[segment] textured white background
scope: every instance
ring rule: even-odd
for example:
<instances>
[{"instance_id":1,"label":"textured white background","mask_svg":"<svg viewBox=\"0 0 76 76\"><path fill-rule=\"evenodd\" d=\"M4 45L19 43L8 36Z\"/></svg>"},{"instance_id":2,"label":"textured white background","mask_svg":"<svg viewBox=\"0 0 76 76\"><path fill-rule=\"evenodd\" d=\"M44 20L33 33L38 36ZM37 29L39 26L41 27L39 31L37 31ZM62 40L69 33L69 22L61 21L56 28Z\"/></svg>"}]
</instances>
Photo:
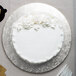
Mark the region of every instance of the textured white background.
<instances>
[{"instance_id":1,"label":"textured white background","mask_svg":"<svg viewBox=\"0 0 76 76\"><path fill-rule=\"evenodd\" d=\"M75 48L74 43L75 43L74 40L75 39L74 32L74 27L73 23L74 25L73 16L73 0L0 0L0 5L1 5L5 8L7 8L8 12L7 11L5 19L1 22L0 23L0 64L4 66L7 70L6 72L6 76L56 76L57 74L64 65L67 64L69 65L71 70L72 70L73 74L73 76L75 76L75 65L74 67L75 59L74 61L75 57L75 53L74 55L75 51L74 46ZM2 46L1 39L1 38L3 27L4 26L7 19L8 19L9 15L11 15L12 12L22 5L27 3L31 3L29 2L41 2L49 4L57 8L58 9L64 14L68 21L70 25L72 32L72 45L71 50L68 56L62 64L55 69L49 72L42 74L33 74L25 72L19 69L12 64L5 54L5 53Z\"/></svg>"}]
</instances>

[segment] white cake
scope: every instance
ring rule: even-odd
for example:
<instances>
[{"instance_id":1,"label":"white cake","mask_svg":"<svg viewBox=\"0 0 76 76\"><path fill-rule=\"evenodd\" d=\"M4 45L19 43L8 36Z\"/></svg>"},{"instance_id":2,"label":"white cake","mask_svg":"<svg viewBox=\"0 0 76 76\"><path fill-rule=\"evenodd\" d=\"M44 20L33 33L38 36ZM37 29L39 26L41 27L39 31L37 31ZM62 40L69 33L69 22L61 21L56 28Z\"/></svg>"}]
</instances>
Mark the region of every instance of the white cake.
<instances>
[{"instance_id":1,"label":"white cake","mask_svg":"<svg viewBox=\"0 0 76 76\"><path fill-rule=\"evenodd\" d=\"M62 26L60 23L60 19L59 19L56 17L57 15L56 16L51 14L52 13L48 12L47 13L41 10L41 12L40 9L37 11L33 11L35 10L31 11L31 10L30 11L31 12L26 15L25 13L25 15L20 17L18 20L13 23L12 28L12 42L16 52L21 58L28 61L28 62L35 63L40 63L45 62L51 59L59 53L62 47L62 46L64 39L64 35L63 31ZM30 7L30 4L29 4L30 8L31 9L32 9L32 7L31 7L32 5ZM43 10L45 10L44 8L46 7L43 7ZM42 4L38 4L39 6ZM48 8L48 9L50 8L46 5Z\"/></svg>"}]
</instances>

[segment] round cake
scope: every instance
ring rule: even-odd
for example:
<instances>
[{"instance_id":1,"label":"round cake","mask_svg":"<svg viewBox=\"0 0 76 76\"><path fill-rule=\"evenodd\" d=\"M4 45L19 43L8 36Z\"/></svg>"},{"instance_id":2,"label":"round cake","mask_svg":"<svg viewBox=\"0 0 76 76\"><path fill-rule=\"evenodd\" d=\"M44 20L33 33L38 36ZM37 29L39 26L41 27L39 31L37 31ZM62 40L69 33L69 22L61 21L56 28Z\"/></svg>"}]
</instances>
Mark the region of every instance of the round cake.
<instances>
[{"instance_id":1,"label":"round cake","mask_svg":"<svg viewBox=\"0 0 76 76\"><path fill-rule=\"evenodd\" d=\"M31 9L35 7L34 6L33 4L26 5L27 9L26 7L27 11L29 7L30 8L29 11L26 12L25 15L21 16L13 23L12 28L12 40L13 46L15 50L19 57L23 58L22 59L27 61L31 63L42 63L47 61L51 59L59 53L62 47L64 39L63 24L60 22L62 22L58 15L55 10L53 11L52 11L53 9L54 8L47 5L46 4L44 8L44 4L42 5L38 3L36 7L39 7L36 9ZM48 9L47 11L45 7L49 8ZM41 9L40 7L41 5Z\"/></svg>"}]
</instances>

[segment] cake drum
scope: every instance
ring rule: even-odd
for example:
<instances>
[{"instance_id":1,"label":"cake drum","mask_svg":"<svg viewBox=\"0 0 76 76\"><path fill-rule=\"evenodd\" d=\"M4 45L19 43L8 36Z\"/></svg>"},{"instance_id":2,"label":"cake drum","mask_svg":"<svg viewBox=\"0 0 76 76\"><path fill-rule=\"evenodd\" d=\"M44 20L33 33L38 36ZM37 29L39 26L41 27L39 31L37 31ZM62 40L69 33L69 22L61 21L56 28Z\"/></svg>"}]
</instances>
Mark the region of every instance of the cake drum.
<instances>
[{"instance_id":1,"label":"cake drum","mask_svg":"<svg viewBox=\"0 0 76 76\"><path fill-rule=\"evenodd\" d=\"M60 19L63 19L64 25L63 23L64 27L63 25L64 34L64 38L63 45L59 53L51 59L44 63L36 64L30 63L26 61L25 61L19 57L16 53L12 43L11 36L12 38L11 32L12 26L11 26L21 15L25 14L25 11L23 11L25 7L25 5L23 6L22 7L18 9L13 13L12 14L8 19L4 27L2 37L2 41L3 47L7 56L12 63L19 68L25 71L33 73L42 73L47 72L54 69L55 68L63 62L67 56L70 50L71 42L71 31L68 23L65 17L55 8L53 9L57 10L58 14L59 12L62 18Z\"/></svg>"}]
</instances>

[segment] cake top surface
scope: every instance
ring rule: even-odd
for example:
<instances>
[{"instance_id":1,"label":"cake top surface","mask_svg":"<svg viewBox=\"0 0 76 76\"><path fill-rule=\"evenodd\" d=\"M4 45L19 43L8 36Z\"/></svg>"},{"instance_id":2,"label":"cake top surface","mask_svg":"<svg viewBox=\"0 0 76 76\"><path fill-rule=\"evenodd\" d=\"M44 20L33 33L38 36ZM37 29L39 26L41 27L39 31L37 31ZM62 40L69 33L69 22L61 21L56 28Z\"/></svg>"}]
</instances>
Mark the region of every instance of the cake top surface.
<instances>
[{"instance_id":1,"label":"cake top surface","mask_svg":"<svg viewBox=\"0 0 76 76\"><path fill-rule=\"evenodd\" d=\"M38 11L36 12L29 13L28 15L21 16L18 20L13 23L12 28L12 39L13 45L15 49L17 54L23 59L28 61L32 63L38 63L45 62L50 59L57 55L60 51L61 50L64 38L64 34L63 32L62 25L60 23L60 19L59 19L54 15L49 14L51 13L41 12L40 13L40 9L38 13Z\"/></svg>"}]
</instances>

